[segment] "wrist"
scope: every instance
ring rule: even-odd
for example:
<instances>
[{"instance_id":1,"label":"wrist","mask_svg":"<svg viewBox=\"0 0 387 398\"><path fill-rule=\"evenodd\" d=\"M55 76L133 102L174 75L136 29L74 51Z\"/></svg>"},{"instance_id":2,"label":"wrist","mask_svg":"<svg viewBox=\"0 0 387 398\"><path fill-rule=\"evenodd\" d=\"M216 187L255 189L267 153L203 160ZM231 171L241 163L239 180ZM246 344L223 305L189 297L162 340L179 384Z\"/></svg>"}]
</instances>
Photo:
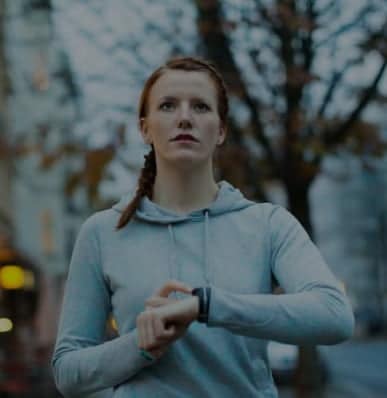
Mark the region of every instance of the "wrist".
<instances>
[{"instance_id":1,"label":"wrist","mask_svg":"<svg viewBox=\"0 0 387 398\"><path fill-rule=\"evenodd\" d=\"M192 315L192 321L194 321L198 319L199 315L199 298L196 296L192 296L192 297L188 299L190 303L190 307Z\"/></svg>"}]
</instances>

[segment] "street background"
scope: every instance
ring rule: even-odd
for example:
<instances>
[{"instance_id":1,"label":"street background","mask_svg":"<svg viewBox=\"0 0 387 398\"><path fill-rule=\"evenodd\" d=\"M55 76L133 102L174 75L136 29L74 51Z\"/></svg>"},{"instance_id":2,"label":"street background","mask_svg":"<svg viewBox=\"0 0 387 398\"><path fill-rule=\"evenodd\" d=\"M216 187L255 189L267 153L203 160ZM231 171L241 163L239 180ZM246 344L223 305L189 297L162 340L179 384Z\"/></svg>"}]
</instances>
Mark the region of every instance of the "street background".
<instances>
[{"instance_id":1,"label":"street background","mask_svg":"<svg viewBox=\"0 0 387 398\"><path fill-rule=\"evenodd\" d=\"M135 186L149 148L143 142L137 127L136 108L143 83L151 72L169 57L177 55L198 55L213 61L226 80L230 96L230 127L226 142L216 155L215 180L226 179L251 199L281 204L294 214L320 249L330 268L343 285L353 307L356 320L355 336L347 342L331 347L288 347L273 344L272 369L281 397L334 398L378 398L387 397L387 17L387 3L383 0L114 0L0 0L0 397L26 397L53 398L59 396L53 382L50 361L71 253L80 225L93 212L106 208ZM107 334L115 332L109 319ZM274 292L282 295L281 287L273 285ZM94 395L102 398L111 392L106 391Z\"/></svg>"}]
</instances>

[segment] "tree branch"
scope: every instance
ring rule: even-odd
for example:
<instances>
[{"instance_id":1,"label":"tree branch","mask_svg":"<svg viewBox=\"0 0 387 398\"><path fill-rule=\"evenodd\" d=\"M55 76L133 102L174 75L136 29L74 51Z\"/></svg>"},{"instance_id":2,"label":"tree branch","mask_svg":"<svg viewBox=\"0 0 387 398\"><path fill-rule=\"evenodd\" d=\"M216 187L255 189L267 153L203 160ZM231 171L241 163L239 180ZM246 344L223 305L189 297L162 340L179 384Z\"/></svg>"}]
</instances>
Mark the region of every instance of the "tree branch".
<instances>
[{"instance_id":1,"label":"tree branch","mask_svg":"<svg viewBox=\"0 0 387 398\"><path fill-rule=\"evenodd\" d=\"M274 152L269 141L265 135L264 128L259 116L259 112L260 104L252 98L247 89L245 82L242 80L240 72L235 62L230 43L222 28L222 18L221 3L216 0L209 2L201 0L194 0L197 6L199 31L202 37L202 41L205 46L205 51L211 59L213 59L225 78L226 81L232 92L248 105L251 113L251 121L255 128L253 133L258 142L262 145L265 150L267 158L275 174L279 175L279 171Z\"/></svg>"},{"instance_id":2,"label":"tree branch","mask_svg":"<svg viewBox=\"0 0 387 398\"><path fill-rule=\"evenodd\" d=\"M329 131L325 131L322 136L324 142L328 149L344 141L348 134L352 126L360 116L362 112L375 94L377 90L378 85L384 73L387 66L387 57L385 57L377 73L374 78L369 87L364 90L363 95L361 99L358 104L343 124L336 129Z\"/></svg>"},{"instance_id":3,"label":"tree branch","mask_svg":"<svg viewBox=\"0 0 387 398\"><path fill-rule=\"evenodd\" d=\"M317 17L316 12L314 8L315 3L314 0L307 0L307 6L306 15L311 26L305 38L301 39L302 45L302 50L304 57L304 67L305 71L310 72L314 57L315 53L313 46L313 35L316 18Z\"/></svg>"},{"instance_id":4,"label":"tree branch","mask_svg":"<svg viewBox=\"0 0 387 398\"><path fill-rule=\"evenodd\" d=\"M258 51L250 51L248 54L253 64L255 69L260 77L266 89L271 95L273 99L273 101L271 101L271 104L274 108L275 104L275 100L279 97L279 89L278 84L276 85L270 83L269 79L261 65L257 59L257 55Z\"/></svg>"},{"instance_id":5,"label":"tree branch","mask_svg":"<svg viewBox=\"0 0 387 398\"><path fill-rule=\"evenodd\" d=\"M324 45L325 45L332 40L335 39L342 34L347 32L355 28L359 29L359 24L371 10L371 6L367 6L365 7L359 11L358 15L351 21L346 24L343 25L323 39L318 42L314 45L315 50Z\"/></svg>"},{"instance_id":6,"label":"tree branch","mask_svg":"<svg viewBox=\"0 0 387 398\"><path fill-rule=\"evenodd\" d=\"M331 81L328 87L319 109L317 113L317 115L319 118L323 117L326 109L328 105L333 97L334 93L340 82L349 68L354 65L358 63L359 59L356 59L348 61L341 71L335 71L332 76Z\"/></svg>"},{"instance_id":7,"label":"tree branch","mask_svg":"<svg viewBox=\"0 0 387 398\"><path fill-rule=\"evenodd\" d=\"M322 8L323 9L318 10L318 14L321 16L325 15L327 13L334 7L337 5L337 1L335 0L331 0L327 5Z\"/></svg>"}]
</instances>

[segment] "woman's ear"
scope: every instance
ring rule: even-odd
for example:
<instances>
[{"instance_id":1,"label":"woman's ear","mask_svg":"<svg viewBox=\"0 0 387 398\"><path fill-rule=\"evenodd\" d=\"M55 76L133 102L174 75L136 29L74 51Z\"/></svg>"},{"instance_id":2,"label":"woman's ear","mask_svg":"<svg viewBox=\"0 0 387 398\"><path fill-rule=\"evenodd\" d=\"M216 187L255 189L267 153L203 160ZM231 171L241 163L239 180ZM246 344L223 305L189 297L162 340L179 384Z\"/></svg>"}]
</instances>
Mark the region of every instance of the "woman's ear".
<instances>
[{"instance_id":1,"label":"woman's ear","mask_svg":"<svg viewBox=\"0 0 387 398\"><path fill-rule=\"evenodd\" d=\"M225 126L221 126L220 129L220 133L218 138L217 143L218 146L222 145L226 137L227 132L227 128Z\"/></svg>"},{"instance_id":2,"label":"woman's ear","mask_svg":"<svg viewBox=\"0 0 387 398\"><path fill-rule=\"evenodd\" d=\"M147 144L151 144L152 143L149 137L148 138L147 130L146 119L144 118L140 118L139 121L139 127L140 131L145 143Z\"/></svg>"},{"instance_id":3,"label":"woman's ear","mask_svg":"<svg viewBox=\"0 0 387 398\"><path fill-rule=\"evenodd\" d=\"M141 132L143 132L145 128L145 118L143 117L139 119L139 121L138 125Z\"/></svg>"}]
</instances>

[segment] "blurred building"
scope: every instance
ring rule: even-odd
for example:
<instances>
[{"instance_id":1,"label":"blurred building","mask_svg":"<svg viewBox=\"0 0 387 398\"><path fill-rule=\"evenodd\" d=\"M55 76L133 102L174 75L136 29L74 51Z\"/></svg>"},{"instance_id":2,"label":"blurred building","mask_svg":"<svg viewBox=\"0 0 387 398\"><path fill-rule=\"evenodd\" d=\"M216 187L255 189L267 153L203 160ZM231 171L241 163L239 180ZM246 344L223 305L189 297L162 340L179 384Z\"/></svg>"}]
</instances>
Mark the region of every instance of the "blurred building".
<instances>
[{"instance_id":1,"label":"blurred building","mask_svg":"<svg viewBox=\"0 0 387 398\"><path fill-rule=\"evenodd\" d=\"M312 214L316 234L315 238L324 256L334 272L343 283L354 307L359 331L363 333L378 333L387 329L387 156L379 159L372 158L362 159L343 152L340 156L326 159L322 173L315 183L311 192Z\"/></svg>"},{"instance_id":2,"label":"blurred building","mask_svg":"<svg viewBox=\"0 0 387 398\"><path fill-rule=\"evenodd\" d=\"M63 219L63 162L59 162L45 172L42 155L55 147L60 139L60 130L64 125L63 120L71 119L71 108L69 110L63 97L66 92L60 79L51 79L51 75L60 72L60 58L52 44L49 9L49 2L42 2L34 9L30 1L4 1L3 26L3 51L5 55L9 87L7 98L7 126L6 130L8 146L7 157L9 166L7 191L9 215L12 222L12 242L19 250L23 251L42 272L42 282L46 277L55 281L55 276L64 272L65 256L64 242ZM55 305L58 300L52 300L52 310L41 317L43 324L38 325L37 344L52 345L52 337L55 333L56 315L58 310ZM42 284L40 288L55 289L55 283ZM43 298L49 294L44 291ZM50 308L44 305L38 308Z\"/></svg>"}]
</instances>

